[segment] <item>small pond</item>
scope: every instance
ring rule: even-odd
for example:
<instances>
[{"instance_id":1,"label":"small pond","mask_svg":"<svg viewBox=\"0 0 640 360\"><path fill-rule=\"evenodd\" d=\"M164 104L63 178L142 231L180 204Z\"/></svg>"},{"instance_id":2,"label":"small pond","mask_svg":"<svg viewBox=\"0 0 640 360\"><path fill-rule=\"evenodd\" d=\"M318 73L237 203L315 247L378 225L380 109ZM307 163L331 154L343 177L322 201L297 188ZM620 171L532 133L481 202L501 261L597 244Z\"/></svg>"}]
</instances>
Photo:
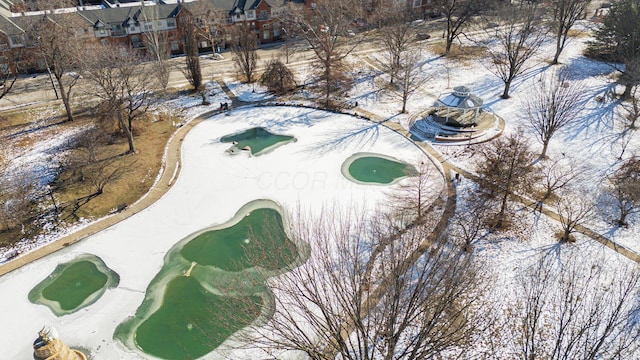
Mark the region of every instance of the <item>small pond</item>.
<instances>
[{"instance_id":1,"label":"small pond","mask_svg":"<svg viewBox=\"0 0 640 360\"><path fill-rule=\"evenodd\" d=\"M407 176L416 176L417 170L411 165L389 156L371 153L356 153L344 161L342 168L343 175L348 179L359 184L371 184L386 185L394 183Z\"/></svg>"},{"instance_id":2,"label":"small pond","mask_svg":"<svg viewBox=\"0 0 640 360\"><path fill-rule=\"evenodd\" d=\"M68 263L59 264L50 275L31 290L28 296L30 302L47 306L59 317L74 312L95 302L104 294L106 290L117 286L119 282L119 276L105 265L101 259L93 255L87 254L80 256Z\"/></svg>"},{"instance_id":3,"label":"small pond","mask_svg":"<svg viewBox=\"0 0 640 360\"><path fill-rule=\"evenodd\" d=\"M296 141L295 137L286 135L280 135L272 133L261 127L254 127L239 133L224 136L219 140L223 143L232 143L232 147L227 150L227 153L232 154L237 154L243 151L248 151L253 155L259 155L272 150L279 146Z\"/></svg>"},{"instance_id":4,"label":"small pond","mask_svg":"<svg viewBox=\"0 0 640 360\"><path fill-rule=\"evenodd\" d=\"M295 244L287 235L281 208L271 200L255 200L243 206L232 219L222 224L203 229L178 242L165 256L163 267L148 286L144 299L135 315L119 325L114 335L129 348L164 359L188 360L198 358L212 351L249 324L265 322L271 316L275 300L265 281L269 277L284 273L303 262L309 254L308 244Z\"/></svg>"}]
</instances>

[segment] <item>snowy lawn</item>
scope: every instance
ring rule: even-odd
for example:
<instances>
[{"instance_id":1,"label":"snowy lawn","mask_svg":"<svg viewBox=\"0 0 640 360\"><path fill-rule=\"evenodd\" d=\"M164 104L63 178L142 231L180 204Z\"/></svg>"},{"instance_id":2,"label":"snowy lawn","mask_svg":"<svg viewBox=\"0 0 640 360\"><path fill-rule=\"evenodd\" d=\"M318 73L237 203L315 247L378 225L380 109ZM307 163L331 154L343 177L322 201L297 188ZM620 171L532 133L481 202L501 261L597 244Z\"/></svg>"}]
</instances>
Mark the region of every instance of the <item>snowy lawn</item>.
<instances>
[{"instance_id":1,"label":"snowy lawn","mask_svg":"<svg viewBox=\"0 0 640 360\"><path fill-rule=\"evenodd\" d=\"M32 353L31 342L44 323L59 329L60 337L70 345L89 349L96 359L141 358L112 339L115 327L126 318L133 315L143 298L147 286L162 266L165 253L177 242L190 234L208 226L225 222L243 205L255 199L272 199L290 210L300 207L313 213L334 202L343 206L376 205L389 187L356 185L343 177L340 166L345 159L357 152L373 152L391 156L415 165L426 160L425 155L410 141L385 128L357 118L312 109L292 107L267 107L231 110L230 116L217 115L201 123L188 134L183 144L182 171L175 185L157 202L145 210L110 228L67 248L21 268L0 278L2 318L8 324L23 324L19 326L4 326L0 328L0 348L4 349L6 358L22 358ZM58 265L85 253L95 254L120 276L120 286L109 291L94 304L74 314L56 318L47 307L31 304L27 298L28 292ZM221 136L242 131L255 126L262 126L275 133L293 135L298 141L277 148L273 151L257 157L250 157L245 153L232 156L225 153L231 144L219 142Z\"/></svg>"},{"instance_id":2,"label":"snowy lawn","mask_svg":"<svg viewBox=\"0 0 640 360\"><path fill-rule=\"evenodd\" d=\"M617 115L622 112L620 102L609 95L613 91L622 93L622 87L615 84L616 72L611 65L586 58L582 54L590 38L585 36L571 39L560 58L561 65L551 67L548 62L553 56L556 44L549 39L527 66L527 70L516 78L512 84L510 94L512 98L505 100L500 98L504 84L490 71L488 58L458 61L445 58L424 49L422 62L418 64L427 80L421 90L408 99L408 114L400 114L401 102L399 98L380 88L389 82L389 77L381 71L379 64L385 60L386 53L382 51L361 53L351 58L354 66L355 87L349 92L349 100L358 101L359 107L400 123L408 129L408 119L430 107L441 93L456 86L466 86L484 100L484 108L503 118L506 122L505 135L526 128L527 122L523 109L526 99L531 96L542 76L550 77L560 71L567 72L570 79L582 87L581 113L575 125L563 132L554 135L549 145L547 162L563 159L563 164L572 164L579 174L572 186L573 190L582 196L592 199L597 206L596 215L587 223L590 227L614 241L640 253L640 217L637 213L629 219L631 225L626 229L613 224L616 215L609 199L602 195L606 178L622 160L640 154L640 135L635 131L625 135L623 124ZM471 172L475 169L477 146L462 146L434 145L435 149L455 165ZM525 130L524 134L528 137L535 151L541 151L542 146L531 131ZM589 23L582 20L576 27L588 32ZM475 46L474 42L462 39L462 46ZM481 40L484 33L475 34L476 40Z\"/></svg>"}]
</instances>

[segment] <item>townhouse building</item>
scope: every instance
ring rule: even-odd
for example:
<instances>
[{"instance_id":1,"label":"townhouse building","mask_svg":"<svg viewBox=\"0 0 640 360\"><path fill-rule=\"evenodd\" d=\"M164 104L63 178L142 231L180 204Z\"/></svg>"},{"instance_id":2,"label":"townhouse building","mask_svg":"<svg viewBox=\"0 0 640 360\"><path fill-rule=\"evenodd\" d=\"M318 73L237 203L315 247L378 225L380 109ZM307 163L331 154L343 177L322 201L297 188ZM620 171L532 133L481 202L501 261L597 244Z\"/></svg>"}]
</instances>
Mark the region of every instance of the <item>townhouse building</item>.
<instances>
[{"instance_id":1,"label":"townhouse building","mask_svg":"<svg viewBox=\"0 0 640 360\"><path fill-rule=\"evenodd\" d=\"M23 11L29 7L28 0L0 0L0 71L7 69L29 72L46 70L47 66L36 52L37 40L29 38L29 27L35 22L45 18L63 25L74 22L76 36L72 41L112 43L145 51L145 36L154 32L160 35L173 55L183 54L182 17L191 16L196 18L200 37L198 45L201 51L213 51L229 46L232 42L232 28L237 27L247 28L255 33L258 43L262 44L282 40L284 36L280 20L290 7L303 7L311 11L315 10L316 0L166 0L146 1L120 0L101 0L101 5L94 5L96 0L77 0L78 6L70 8L33 11ZM418 15L433 12L434 6L432 0L398 0L407 2ZM375 7L375 0L371 0L371 6Z\"/></svg>"},{"instance_id":2,"label":"townhouse building","mask_svg":"<svg viewBox=\"0 0 640 360\"><path fill-rule=\"evenodd\" d=\"M160 34L173 55L181 54L183 50L182 26L181 17L190 15L204 20L199 23L202 35L199 44L200 51L210 51L215 47L225 47L231 43L230 30L235 26L245 26L255 31L259 44L280 40L281 34L279 26L273 22L272 9L286 4L287 0L203 0L186 2L182 0L159 0L157 4L149 1L123 2L112 0L104 0L101 6L79 6L72 8L13 13L16 8L15 0L0 0L0 69L18 69L22 72L44 71L47 66L36 52L37 40L30 38L29 27L35 22L44 19L66 25L72 21L77 28L74 32L77 36L69 41L96 41L121 45L144 51L146 47L144 37L153 32Z\"/></svg>"}]
</instances>

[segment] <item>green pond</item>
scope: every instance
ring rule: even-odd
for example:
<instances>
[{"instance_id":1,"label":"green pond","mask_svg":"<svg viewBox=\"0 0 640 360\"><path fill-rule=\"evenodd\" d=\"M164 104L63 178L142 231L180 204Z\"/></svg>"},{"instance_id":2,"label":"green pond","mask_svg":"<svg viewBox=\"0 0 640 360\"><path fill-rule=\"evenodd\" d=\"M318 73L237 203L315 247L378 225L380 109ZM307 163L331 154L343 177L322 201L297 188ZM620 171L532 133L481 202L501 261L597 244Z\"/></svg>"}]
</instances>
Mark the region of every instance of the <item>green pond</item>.
<instances>
[{"instance_id":1,"label":"green pond","mask_svg":"<svg viewBox=\"0 0 640 360\"><path fill-rule=\"evenodd\" d=\"M292 136L274 134L261 127L254 127L246 130L240 133L223 136L220 141L224 143L233 143L233 146L226 151L232 154L238 153L243 149L249 148L252 155L258 155L269 150L273 149L278 146L297 140Z\"/></svg>"},{"instance_id":2,"label":"green pond","mask_svg":"<svg viewBox=\"0 0 640 360\"><path fill-rule=\"evenodd\" d=\"M119 282L119 276L105 265L98 257L91 255L83 255L71 262L58 265L53 273L33 288L28 295L31 302L48 306L56 315L60 316L74 312L93 303L99 299L107 289L117 286Z\"/></svg>"},{"instance_id":3,"label":"green pond","mask_svg":"<svg viewBox=\"0 0 640 360\"><path fill-rule=\"evenodd\" d=\"M236 333L250 324L264 322L271 316L275 302L272 293L265 282L267 278L281 274L300 264L308 255L308 244L294 244L287 236L280 207L270 200L256 200L245 205L226 223L203 229L178 242L165 256L164 265L148 286L144 299L134 316L126 320L117 327L114 337L130 348L164 359L179 360L195 359L211 352Z\"/></svg>"},{"instance_id":4,"label":"green pond","mask_svg":"<svg viewBox=\"0 0 640 360\"><path fill-rule=\"evenodd\" d=\"M217 347L226 339L234 333L255 320L260 315L262 304L262 298L257 296L250 296L234 298L216 295L206 290L194 277L178 276L169 282L165 291L163 305L145 321L140 326L136 332L136 344L147 353L165 359L195 359L209 353L212 349Z\"/></svg>"},{"instance_id":5,"label":"green pond","mask_svg":"<svg viewBox=\"0 0 640 360\"><path fill-rule=\"evenodd\" d=\"M369 184L390 184L406 176L414 176L417 172L415 168L411 165L392 158L380 155L370 154L356 154L346 160L343 166L343 175L356 183Z\"/></svg>"},{"instance_id":6,"label":"green pond","mask_svg":"<svg viewBox=\"0 0 640 360\"><path fill-rule=\"evenodd\" d=\"M200 265L208 265L229 271L238 271L256 266L268 269L275 269L283 267L290 263L295 256L296 252L295 245L286 237L282 224L282 218L278 210L267 208L260 208L252 211L241 219L238 223L230 227L216 230L207 231L197 236L183 247L181 253L184 258ZM277 252L271 252L270 249L281 249Z\"/></svg>"}]
</instances>

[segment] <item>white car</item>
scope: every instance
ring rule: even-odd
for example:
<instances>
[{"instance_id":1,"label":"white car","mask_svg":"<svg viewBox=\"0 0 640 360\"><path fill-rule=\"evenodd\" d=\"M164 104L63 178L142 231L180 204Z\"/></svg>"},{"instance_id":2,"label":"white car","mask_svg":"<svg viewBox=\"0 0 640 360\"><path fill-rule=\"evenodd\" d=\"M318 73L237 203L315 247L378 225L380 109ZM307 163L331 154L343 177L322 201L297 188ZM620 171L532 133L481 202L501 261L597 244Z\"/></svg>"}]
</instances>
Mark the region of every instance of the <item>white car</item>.
<instances>
[{"instance_id":1,"label":"white car","mask_svg":"<svg viewBox=\"0 0 640 360\"><path fill-rule=\"evenodd\" d=\"M224 58L222 54L218 53L213 53L212 55L212 59L215 60L223 60Z\"/></svg>"}]
</instances>

